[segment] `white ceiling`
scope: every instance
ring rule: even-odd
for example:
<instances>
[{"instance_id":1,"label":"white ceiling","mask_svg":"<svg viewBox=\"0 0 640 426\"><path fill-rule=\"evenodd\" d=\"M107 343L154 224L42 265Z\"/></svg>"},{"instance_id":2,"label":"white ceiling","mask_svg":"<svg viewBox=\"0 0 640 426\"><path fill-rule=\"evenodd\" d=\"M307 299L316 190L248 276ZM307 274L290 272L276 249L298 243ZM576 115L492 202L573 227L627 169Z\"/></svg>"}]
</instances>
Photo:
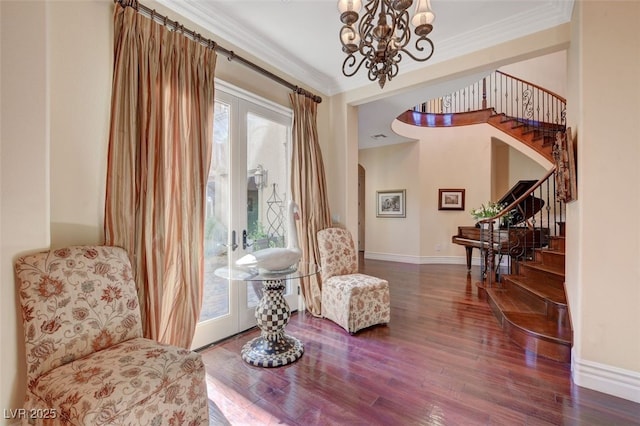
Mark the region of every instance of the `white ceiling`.
<instances>
[{"instance_id":1,"label":"white ceiling","mask_svg":"<svg viewBox=\"0 0 640 426\"><path fill-rule=\"evenodd\" d=\"M336 0L159 0L157 1L220 37L217 41L223 46L225 40L298 79L320 94L331 95L367 85L377 85L377 82L370 82L362 68L357 75L347 78L342 75L342 65L345 55L342 51L338 35L341 25ZM434 29L430 37L436 46L433 57L425 62L415 62L406 56L400 64L400 73L420 68L559 25L570 21L574 0L430 0L435 16ZM390 129L391 122L401 112L422 101L396 96L359 106L360 146L364 143L369 147L376 145L401 142ZM374 141L369 137L381 133L388 136L381 141Z\"/></svg>"}]
</instances>

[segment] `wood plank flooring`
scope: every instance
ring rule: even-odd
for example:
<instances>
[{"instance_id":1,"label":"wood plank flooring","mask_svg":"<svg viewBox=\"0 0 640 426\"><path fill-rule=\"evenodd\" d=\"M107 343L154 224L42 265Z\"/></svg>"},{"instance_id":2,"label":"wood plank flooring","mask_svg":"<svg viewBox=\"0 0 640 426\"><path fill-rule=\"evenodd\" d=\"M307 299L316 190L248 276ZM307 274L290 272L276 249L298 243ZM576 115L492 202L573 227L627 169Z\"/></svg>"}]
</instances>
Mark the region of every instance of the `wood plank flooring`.
<instances>
[{"instance_id":1,"label":"wood plank flooring","mask_svg":"<svg viewBox=\"0 0 640 426\"><path fill-rule=\"evenodd\" d=\"M244 343L259 334L257 327L201 351L207 370L207 380L212 425L267 425L276 424L299 425L640 425L640 405L576 386L570 381L570 365L531 356L508 340L485 301L478 298L474 283L479 273L475 269L469 277L464 265L416 265L367 260L361 263L362 272L385 278L390 282L391 302L391 321L388 325L369 328L352 336L331 322L302 312L293 315L285 330L303 341L305 353L296 363L282 367L269 369L251 366L241 359L240 350Z\"/></svg>"}]
</instances>

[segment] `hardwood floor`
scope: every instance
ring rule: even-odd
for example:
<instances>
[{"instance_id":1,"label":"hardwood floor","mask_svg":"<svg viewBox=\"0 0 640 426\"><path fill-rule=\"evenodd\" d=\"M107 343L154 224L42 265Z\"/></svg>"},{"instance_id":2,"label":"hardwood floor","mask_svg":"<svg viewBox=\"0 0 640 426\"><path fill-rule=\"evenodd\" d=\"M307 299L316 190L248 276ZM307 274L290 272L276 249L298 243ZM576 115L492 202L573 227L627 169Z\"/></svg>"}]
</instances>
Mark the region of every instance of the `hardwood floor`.
<instances>
[{"instance_id":1,"label":"hardwood floor","mask_svg":"<svg viewBox=\"0 0 640 426\"><path fill-rule=\"evenodd\" d=\"M391 323L373 327L351 336L332 322L303 313L294 314L286 328L287 333L303 340L305 353L296 363L271 369L250 366L241 359L240 350L244 343L259 334L257 327L202 351L207 370L207 379L212 425L474 425L478 424L529 425L640 425L640 404L575 386L570 379L570 365L531 356L512 343L500 328L487 303L478 298L474 283L478 275L477 269L468 277L464 265L415 265L368 260L361 265L362 272L385 278L390 282L391 302Z\"/></svg>"}]
</instances>

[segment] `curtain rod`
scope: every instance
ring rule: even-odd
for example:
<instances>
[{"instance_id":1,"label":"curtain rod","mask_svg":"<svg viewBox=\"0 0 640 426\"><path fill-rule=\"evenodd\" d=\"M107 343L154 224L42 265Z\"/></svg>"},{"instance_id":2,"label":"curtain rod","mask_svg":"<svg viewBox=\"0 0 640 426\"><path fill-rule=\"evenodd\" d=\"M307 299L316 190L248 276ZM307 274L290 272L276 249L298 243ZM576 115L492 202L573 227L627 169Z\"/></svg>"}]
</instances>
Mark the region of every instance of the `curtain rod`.
<instances>
[{"instance_id":1,"label":"curtain rod","mask_svg":"<svg viewBox=\"0 0 640 426\"><path fill-rule=\"evenodd\" d=\"M219 45L217 42L203 37L194 31L186 28L178 22L174 21L150 8L140 3L136 0L114 0L114 3L118 3L123 7L132 7L139 13L143 14L149 17L153 20L166 26L172 26L175 31L179 31L193 40L202 44L226 56L229 61L236 61L249 68L263 75L288 88L311 99L317 103L322 103L322 98L280 77L252 62Z\"/></svg>"}]
</instances>

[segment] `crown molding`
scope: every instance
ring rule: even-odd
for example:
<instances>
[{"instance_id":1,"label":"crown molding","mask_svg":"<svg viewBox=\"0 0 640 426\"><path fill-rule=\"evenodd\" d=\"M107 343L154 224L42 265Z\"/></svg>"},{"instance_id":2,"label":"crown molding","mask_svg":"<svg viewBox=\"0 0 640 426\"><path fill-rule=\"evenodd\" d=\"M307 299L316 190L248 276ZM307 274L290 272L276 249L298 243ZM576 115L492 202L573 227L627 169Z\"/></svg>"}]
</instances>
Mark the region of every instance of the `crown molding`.
<instances>
[{"instance_id":1,"label":"crown molding","mask_svg":"<svg viewBox=\"0 0 640 426\"><path fill-rule=\"evenodd\" d=\"M493 22L476 29L464 32L452 37L438 41L433 57L426 63L408 61L402 71L407 72L427 67L433 64L469 54L479 50L523 37L561 25L570 21L573 8L573 0L553 0L555 1L542 3L538 7L502 20Z\"/></svg>"},{"instance_id":2,"label":"crown molding","mask_svg":"<svg viewBox=\"0 0 640 426\"><path fill-rule=\"evenodd\" d=\"M218 36L262 61L279 70L287 70L286 73L311 88L322 93L326 93L326 88L333 85L332 78L287 52L283 48L279 48L276 43L264 37L259 37L255 31L250 31L239 21L222 10L212 16L209 10L205 8L206 2L179 0L157 0L158 2ZM224 48L230 48L222 43Z\"/></svg>"}]
</instances>

